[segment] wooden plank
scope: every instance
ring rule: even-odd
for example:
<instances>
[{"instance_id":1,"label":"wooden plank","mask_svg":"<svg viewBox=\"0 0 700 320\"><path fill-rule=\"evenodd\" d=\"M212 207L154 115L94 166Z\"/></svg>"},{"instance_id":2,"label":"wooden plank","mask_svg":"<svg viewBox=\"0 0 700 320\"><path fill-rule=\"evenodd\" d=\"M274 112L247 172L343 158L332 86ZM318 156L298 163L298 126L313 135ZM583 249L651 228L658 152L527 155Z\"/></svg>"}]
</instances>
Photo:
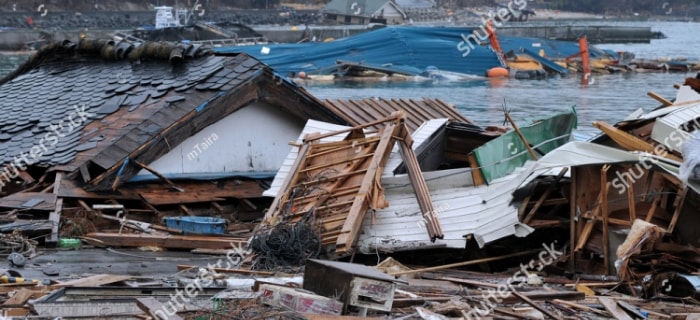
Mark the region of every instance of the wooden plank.
<instances>
[{"instance_id":1,"label":"wooden plank","mask_svg":"<svg viewBox=\"0 0 700 320\"><path fill-rule=\"evenodd\" d=\"M165 205L220 201L227 198L256 198L261 197L264 190L257 181L252 180L230 179L224 180L214 184L209 181L189 181L180 183L188 192L172 192L171 188L160 181L144 183L129 183L120 187L119 192L106 194L89 192L70 179L63 179L60 187L58 196L64 198L93 199L103 199L107 197L117 200L132 200L139 201L144 200L153 205Z\"/></svg>"},{"instance_id":2,"label":"wooden plank","mask_svg":"<svg viewBox=\"0 0 700 320\"><path fill-rule=\"evenodd\" d=\"M170 195L156 194L142 194L143 198L150 204L155 206L158 205L181 205L205 202L220 201L227 200L222 197L214 197L210 194L196 193L184 192L186 193L178 193L174 192Z\"/></svg>"},{"instance_id":3,"label":"wooden plank","mask_svg":"<svg viewBox=\"0 0 700 320\"><path fill-rule=\"evenodd\" d=\"M482 173L475 156L474 153L470 153L467 157L469 164L471 168L472 177L474 182L474 186L480 186L485 184L486 183Z\"/></svg>"},{"instance_id":4,"label":"wooden plank","mask_svg":"<svg viewBox=\"0 0 700 320\"><path fill-rule=\"evenodd\" d=\"M161 174L154 169L147 165L136 160L132 161L138 166L154 175L163 181L170 186L175 190L179 192L184 192L184 189L183 189L179 187L173 182L166 177Z\"/></svg>"},{"instance_id":5,"label":"wooden plank","mask_svg":"<svg viewBox=\"0 0 700 320\"><path fill-rule=\"evenodd\" d=\"M56 201L54 210L49 214L49 220L52 224L52 229L51 234L46 237L45 240L48 246L54 246L58 241L59 228L60 224L60 219L62 210L63 202L63 198L59 197ZM63 179L63 172L56 172L56 177L55 175L53 194L58 195L60 190L61 182Z\"/></svg>"},{"instance_id":6,"label":"wooden plank","mask_svg":"<svg viewBox=\"0 0 700 320\"><path fill-rule=\"evenodd\" d=\"M609 314L603 311L584 305L569 301L559 299L555 299L551 302L555 303L578 309L584 311L594 313L608 318Z\"/></svg>"},{"instance_id":7,"label":"wooden plank","mask_svg":"<svg viewBox=\"0 0 700 320\"><path fill-rule=\"evenodd\" d=\"M83 239L89 242L99 245L109 244L110 246L121 247L131 247L152 246L164 248L197 249L197 248L214 249L231 249L233 244L246 243L248 239L242 238L238 238L217 236L185 235L163 235L104 233L96 232L87 234Z\"/></svg>"},{"instance_id":8,"label":"wooden plank","mask_svg":"<svg viewBox=\"0 0 700 320\"><path fill-rule=\"evenodd\" d=\"M544 314L554 319L559 320L563 320L563 318L555 314L549 310L535 302L526 296L515 290L514 289L510 291L511 293L519 298L523 301L532 306Z\"/></svg>"},{"instance_id":9,"label":"wooden plank","mask_svg":"<svg viewBox=\"0 0 700 320\"><path fill-rule=\"evenodd\" d=\"M620 320L633 320L633 318L628 315L623 309L619 307L613 299L609 297L601 297L603 296L597 298L604 307L615 319Z\"/></svg>"},{"instance_id":10,"label":"wooden plank","mask_svg":"<svg viewBox=\"0 0 700 320\"><path fill-rule=\"evenodd\" d=\"M57 287L95 287L107 284L128 280L133 278L133 276L123 275L100 274L84 278L62 282L53 286Z\"/></svg>"},{"instance_id":11,"label":"wooden plank","mask_svg":"<svg viewBox=\"0 0 700 320\"><path fill-rule=\"evenodd\" d=\"M381 135L380 141L375 150L375 156L371 158L369 167L362 181L360 189L354 198L354 202L347 215L347 218L336 243L336 253L341 254L348 253L355 242L365 216L366 211L369 206L368 197L372 192L371 188L375 186L376 181L378 174L381 175L381 171L393 146L393 136L397 135L399 128L398 120L403 118L403 113L399 112L393 117L392 121L387 123Z\"/></svg>"},{"instance_id":12,"label":"wooden plank","mask_svg":"<svg viewBox=\"0 0 700 320\"><path fill-rule=\"evenodd\" d=\"M2 308L15 307L23 307L26 303L36 292L28 289L23 288L16 293L2 304Z\"/></svg>"},{"instance_id":13,"label":"wooden plank","mask_svg":"<svg viewBox=\"0 0 700 320\"><path fill-rule=\"evenodd\" d=\"M55 206L57 199L57 195L53 193L31 192L21 192L8 195L8 196L0 198L0 207L18 209L29 209L43 211L51 211L55 210Z\"/></svg>"},{"instance_id":14,"label":"wooden plank","mask_svg":"<svg viewBox=\"0 0 700 320\"><path fill-rule=\"evenodd\" d=\"M658 94L652 91L647 92L647 94L650 97L659 102L664 106L672 106L673 104L673 102L672 102Z\"/></svg>"},{"instance_id":15,"label":"wooden plank","mask_svg":"<svg viewBox=\"0 0 700 320\"><path fill-rule=\"evenodd\" d=\"M166 307L153 297L144 297L142 298L137 298L136 301L139 308L150 316L156 319L169 320L180 320L184 319L175 314L165 314ZM164 315L168 318L163 318Z\"/></svg>"},{"instance_id":16,"label":"wooden plank","mask_svg":"<svg viewBox=\"0 0 700 320\"><path fill-rule=\"evenodd\" d=\"M642 151L664 157L675 161L682 162L682 159L665 150L666 149L658 150L652 145L640 139L605 122L594 121L592 126L594 126L602 131L623 148L629 151Z\"/></svg>"},{"instance_id":17,"label":"wooden plank","mask_svg":"<svg viewBox=\"0 0 700 320\"><path fill-rule=\"evenodd\" d=\"M423 218L426 223L426 228L428 231L431 241L444 238L444 234L433 206L432 200L426 182L415 154L411 146L408 142L410 138L410 134L404 124L401 124L400 129L402 138L399 142L401 153L408 172L408 175L415 193ZM386 157L381 161L386 164Z\"/></svg>"}]
</instances>

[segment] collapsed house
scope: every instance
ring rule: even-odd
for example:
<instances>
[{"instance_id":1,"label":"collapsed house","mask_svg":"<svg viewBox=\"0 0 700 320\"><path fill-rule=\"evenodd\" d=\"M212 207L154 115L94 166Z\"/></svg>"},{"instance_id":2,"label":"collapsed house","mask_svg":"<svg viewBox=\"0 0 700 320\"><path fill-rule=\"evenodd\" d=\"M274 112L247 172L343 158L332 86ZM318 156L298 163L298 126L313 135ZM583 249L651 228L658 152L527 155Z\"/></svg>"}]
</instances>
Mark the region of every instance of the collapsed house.
<instances>
[{"instance_id":1,"label":"collapsed house","mask_svg":"<svg viewBox=\"0 0 700 320\"><path fill-rule=\"evenodd\" d=\"M272 176L284 158L287 149L275 147L297 136L309 118L344 124L344 120L331 112L302 89L278 77L262 63L245 55L215 56L202 47L154 43L135 45L83 39L79 44L65 42L43 49L20 68L1 82L0 91L5 98L0 104L3 111L1 147L5 150L1 207L12 211L5 219L16 219L15 225L4 226L10 230L18 225L27 225L27 220L48 220L48 224L33 227L35 232L52 231L48 243L58 241L61 214L78 219L74 225L78 234L97 230L94 220L86 216L94 204L115 204L127 214L146 213L139 218L153 223L168 215L222 214L258 210L255 201L264 189L259 180Z\"/></svg>"},{"instance_id":2,"label":"collapsed house","mask_svg":"<svg viewBox=\"0 0 700 320\"><path fill-rule=\"evenodd\" d=\"M262 255L265 267L276 267L269 260L277 261L282 267L291 261L282 258L292 252L324 252L335 258L355 253L355 249L362 253L389 252L435 248L464 249L468 241L473 240L481 247L490 242L513 235L524 237L534 230L518 221L519 208L514 202L513 193L533 164L530 159L538 157L534 150L544 154L570 141L576 117L572 110L508 133L488 131L469 123L439 118L427 121L409 135L401 114L394 114L388 118L354 127L343 127L314 124L306 128L299 141L300 147L292 150L266 194L276 196L263 222L264 231L252 239L255 252ZM301 222L320 232L320 246L312 241L300 249L273 245L292 243L283 240L285 235L298 233L287 225ZM295 257L294 262L304 261ZM277 230L282 225L288 227Z\"/></svg>"}]
</instances>

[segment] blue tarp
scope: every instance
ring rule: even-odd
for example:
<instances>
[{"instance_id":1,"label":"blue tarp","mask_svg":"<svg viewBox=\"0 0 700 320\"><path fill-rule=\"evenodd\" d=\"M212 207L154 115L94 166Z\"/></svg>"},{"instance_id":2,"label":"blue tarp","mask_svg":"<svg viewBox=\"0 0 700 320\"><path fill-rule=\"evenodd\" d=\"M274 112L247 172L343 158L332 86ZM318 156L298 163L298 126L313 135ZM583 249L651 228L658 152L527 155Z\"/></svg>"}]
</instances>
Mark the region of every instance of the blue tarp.
<instances>
[{"instance_id":1,"label":"blue tarp","mask_svg":"<svg viewBox=\"0 0 700 320\"><path fill-rule=\"evenodd\" d=\"M340 60L365 64L392 69L411 74L419 74L431 65L441 70L474 75L485 75L486 71L494 67L503 65L486 40L481 43L485 45L475 45L466 56L458 48L459 42L472 33L472 29L448 27L425 27L395 26L384 28L329 42L317 43L283 44L214 48L217 53L244 52L259 59L283 75L303 71L309 74L327 74L336 69L336 61ZM504 52L512 50L519 53L521 47L537 52L543 48L547 57L563 58L579 52L578 42L572 42L516 37L498 37ZM594 47L590 47L592 57L603 56L603 52ZM269 49L269 53L263 53L263 49ZM483 35L480 29L477 34Z\"/></svg>"},{"instance_id":2,"label":"blue tarp","mask_svg":"<svg viewBox=\"0 0 700 320\"><path fill-rule=\"evenodd\" d=\"M389 67L412 74L417 74L432 65L440 70L456 72L473 75L484 75L488 69L502 65L497 56L488 46L476 46L466 57L462 56L463 52L457 49L458 42L462 41L461 34L469 35L472 29L454 28L403 27L386 27L384 28L329 42L321 43L282 44L258 46L232 47L215 48L216 52L223 53L244 52L264 62L283 75L293 72L305 71L310 74L323 73L336 65L337 60L360 62L378 66ZM260 53L263 47L270 48L269 54Z\"/></svg>"}]
</instances>

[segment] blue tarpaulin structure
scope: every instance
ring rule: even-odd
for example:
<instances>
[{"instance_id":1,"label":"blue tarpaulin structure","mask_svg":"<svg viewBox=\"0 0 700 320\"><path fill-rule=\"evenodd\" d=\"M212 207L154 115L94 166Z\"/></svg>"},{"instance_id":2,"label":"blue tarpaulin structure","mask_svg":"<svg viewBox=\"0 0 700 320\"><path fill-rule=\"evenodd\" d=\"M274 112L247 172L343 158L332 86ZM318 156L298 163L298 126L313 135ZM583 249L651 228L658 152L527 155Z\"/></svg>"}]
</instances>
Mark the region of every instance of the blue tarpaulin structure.
<instances>
[{"instance_id":1,"label":"blue tarpaulin structure","mask_svg":"<svg viewBox=\"0 0 700 320\"><path fill-rule=\"evenodd\" d=\"M488 69L502 65L497 55L487 45L477 46L466 56L456 47L462 39L461 34L469 35L472 30L461 28L397 27L387 27L334 41L319 43L281 44L258 46L232 47L215 48L216 53L244 52L264 62L283 75L303 71L309 74L323 74L335 69L336 60L359 62L389 68L409 74L418 74L432 65L440 70L483 76ZM269 53L263 54L263 47L269 48Z\"/></svg>"},{"instance_id":2,"label":"blue tarpaulin structure","mask_svg":"<svg viewBox=\"0 0 700 320\"><path fill-rule=\"evenodd\" d=\"M316 43L280 44L215 48L216 53L227 53L244 52L264 62L281 74L286 75L303 71L309 74L329 74L337 69L337 61L360 63L384 69L409 74L419 74L429 67L435 67L439 70L482 76L491 68L503 66L502 62L491 48L487 38L478 45L473 44L468 54L464 56L465 51L460 51L458 45L474 30L469 28L392 26L329 42ZM521 47L538 53L541 48L548 57L563 58L579 52L578 43L531 38L513 37L498 37L504 52L512 50L519 53ZM590 46L591 57L602 56L604 52ZM478 28L476 34L485 35Z\"/></svg>"}]
</instances>

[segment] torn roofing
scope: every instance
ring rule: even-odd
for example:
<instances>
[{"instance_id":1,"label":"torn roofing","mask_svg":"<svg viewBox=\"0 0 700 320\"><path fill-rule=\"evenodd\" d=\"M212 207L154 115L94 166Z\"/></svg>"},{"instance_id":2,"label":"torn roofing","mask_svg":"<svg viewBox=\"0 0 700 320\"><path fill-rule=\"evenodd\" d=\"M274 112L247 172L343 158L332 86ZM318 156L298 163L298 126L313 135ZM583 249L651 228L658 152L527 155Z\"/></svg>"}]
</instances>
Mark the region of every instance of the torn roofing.
<instances>
[{"instance_id":1,"label":"torn roofing","mask_svg":"<svg viewBox=\"0 0 700 320\"><path fill-rule=\"evenodd\" d=\"M268 93L296 95L296 98L286 97L287 103L281 107L303 119L316 118L334 122L344 122L324 107L322 103L291 82L279 80L269 68L257 60L244 54L217 56L202 47L169 43L145 43L138 46L121 42L82 39L80 43L62 42L43 48L19 69L0 81L0 149L5 150L0 161L6 164L49 166L63 165L61 170L72 171L88 161L97 166L98 172L116 166L135 150L143 149L149 141L168 138L167 145L138 160L147 164L168 150L159 150L172 147L209 124L256 100L268 101ZM163 133L175 125L181 125L170 137ZM210 112L213 101L217 102L215 112ZM192 117L192 113L203 114L207 117ZM265 86L276 88L266 91Z\"/></svg>"}]
</instances>

